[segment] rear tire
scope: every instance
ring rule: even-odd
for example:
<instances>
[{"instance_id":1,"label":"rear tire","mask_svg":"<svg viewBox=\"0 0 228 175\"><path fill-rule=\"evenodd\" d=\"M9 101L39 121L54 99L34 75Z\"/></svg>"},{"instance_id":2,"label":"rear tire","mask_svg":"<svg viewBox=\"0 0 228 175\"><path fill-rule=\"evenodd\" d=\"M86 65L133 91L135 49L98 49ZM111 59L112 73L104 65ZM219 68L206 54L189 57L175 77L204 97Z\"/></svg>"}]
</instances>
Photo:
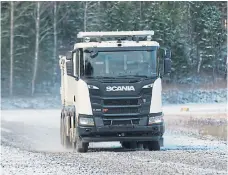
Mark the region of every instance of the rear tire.
<instances>
[{"instance_id":1,"label":"rear tire","mask_svg":"<svg viewBox=\"0 0 228 175\"><path fill-rule=\"evenodd\" d=\"M149 151L159 151L160 150L160 146L159 141L149 141L148 143L148 147Z\"/></svg>"},{"instance_id":2,"label":"rear tire","mask_svg":"<svg viewBox=\"0 0 228 175\"><path fill-rule=\"evenodd\" d=\"M64 148L68 149L72 147L70 146L72 146L70 142L70 138L67 136L66 135L65 126L64 128L65 124L63 119L61 116L61 121L60 128L61 136L60 134L61 143L64 147Z\"/></svg>"},{"instance_id":3,"label":"rear tire","mask_svg":"<svg viewBox=\"0 0 228 175\"><path fill-rule=\"evenodd\" d=\"M60 124L60 141L62 146L64 142L63 139L63 132L62 119L62 115L61 113Z\"/></svg>"}]
</instances>

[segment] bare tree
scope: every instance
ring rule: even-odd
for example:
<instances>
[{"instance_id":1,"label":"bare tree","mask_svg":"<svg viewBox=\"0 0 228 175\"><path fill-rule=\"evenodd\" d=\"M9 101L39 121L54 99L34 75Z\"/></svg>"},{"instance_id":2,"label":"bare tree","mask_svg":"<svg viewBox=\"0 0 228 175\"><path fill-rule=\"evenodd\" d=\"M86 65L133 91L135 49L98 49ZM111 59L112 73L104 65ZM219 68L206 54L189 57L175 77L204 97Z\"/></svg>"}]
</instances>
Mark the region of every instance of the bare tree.
<instances>
[{"instance_id":1,"label":"bare tree","mask_svg":"<svg viewBox=\"0 0 228 175\"><path fill-rule=\"evenodd\" d=\"M10 41L8 46L5 45L5 47L10 50L3 49L6 51L4 52L7 56L8 61L9 60L9 71L7 74L8 80L7 84L7 88L8 92L11 97L14 95L13 89L14 89L16 85L14 82L14 78L17 73L15 69L17 69L16 61L17 56L22 55L23 50L29 47L23 44L24 43L18 44L16 44L18 40L16 39L23 39L28 37L27 35L20 32L19 31L24 27L26 27L26 24L18 22L22 18L26 16L27 15L26 13L31 5L31 3L23 3L25 4L22 8L21 6L22 2L17 2L13 1L15 2L8 2L10 3L5 2L2 7L3 7L4 11L1 15L1 24L2 22L1 36L2 42L6 42ZM8 57L9 54L9 58Z\"/></svg>"},{"instance_id":2,"label":"bare tree","mask_svg":"<svg viewBox=\"0 0 228 175\"><path fill-rule=\"evenodd\" d=\"M91 2L85 1L87 2L82 2L85 3L84 8L84 30L85 32L90 29L93 28L99 28L101 23L101 19L99 18L101 18L100 13L101 13L100 8L101 5L99 1L97 2Z\"/></svg>"},{"instance_id":3,"label":"bare tree","mask_svg":"<svg viewBox=\"0 0 228 175\"><path fill-rule=\"evenodd\" d=\"M56 69L56 61L55 61L57 57L57 44L58 34L57 25L67 16L68 12L64 13L58 20L58 6L57 2L49 3L51 2L42 2L37 2L36 9L36 13L34 17L34 18L36 25L35 29L33 32L35 35L36 40L35 45L35 52L33 73L32 82L32 89L31 93L32 97L34 95L36 82L37 76L39 70L37 70L39 62L39 51L40 45L46 38L50 38L51 37L48 37L53 35L53 57L54 61L53 68L53 75L55 75ZM50 27L49 18L51 14L53 17L53 23ZM53 81L54 83L55 79L53 76Z\"/></svg>"},{"instance_id":4,"label":"bare tree","mask_svg":"<svg viewBox=\"0 0 228 175\"><path fill-rule=\"evenodd\" d=\"M32 90L31 94L32 96L34 95L35 87L35 82L37 74L38 61L39 55L39 45L40 39L39 41L40 33L40 2L38 2L40 1L36 2L36 35L35 50L34 65L34 69L32 81Z\"/></svg>"},{"instance_id":5,"label":"bare tree","mask_svg":"<svg viewBox=\"0 0 228 175\"><path fill-rule=\"evenodd\" d=\"M53 55L53 59L56 60L57 52L57 2L54 2L54 15L53 13L54 17L53 16L54 20L53 25L54 38L54 42ZM55 63L54 65L54 69L53 67L54 72L53 75L55 75L56 67ZM55 77L52 78L55 79Z\"/></svg>"},{"instance_id":6,"label":"bare tree","mask_svg":"<svg viewBox=\"0 0 228 175\"><path fill-rule=\"evenodd\" d=\"M42 42L48 35L52 35L54 33L52 32L53 26L49 26L48 18L47 20L48 15L44 15L42 14L50 12L49 8L51 7L51 3L47 2L48 3L42 2L36 2L36 10L34 18L35 22L35 31L33 31L35 34L35 47L34 66L33 71L32 84L31 95L33 96L35 91L35 87L36 81L38 64L39 56L39 47ZM57 42L57 37L56 39L56 44ZM57 52L55 51L54 51L55 53Z\"/></svg>"},{"instance_id":7,"label":"bare tree","mask_svg":"<svg viewBox=\"0 0 228 175\"><path fill-rule=\"evenodd\" d=\"M11 13L10 17L11 15L10 24L10 76L9 87L10 91L9 92L11 97L13 94L13 65L14 57L13 53L14 55L14 49L13 51L14 47L14 3L15 2L11 1L11 11L10 15Z\"/></svg>"},{"instance_id":8,"label":"bare tree","mask_svg":"<svg viewBox=\"0 0 228 175\"><path fill-rule=\"evenodd\" d=\"M54 21L53 25L54 31L54 47L53 56L55 60L56 57L57 43L57 30L56 26L57 22L57 2L54 2Z\"/></svg>"},{"instance_id":9,"label":"bare tree","mask_svg":"<svg viewBox=\"0 0 228 175\"><path fill-rule=\"evenodd\" d=\"M60 31L58 31L58 25L62 20L67 19L68 15L69 15L69 11L65 11L61 13L61 7L68 4L65 2L53 2L53 38L54 42L53 51L53 76L54 74L52 81L55 82L56 78L56 72L58 64L58 61L55 59L58 59L57 54L58 56L58 49L57 51L58 45L58 33L59 35ZM57 15L60 14L62 15Z\"/></svg>"},{"instance_id":10,"label":"bare tree","mask_svg":"<svg viewBox=\"0 0 228 175\"><path fill-rule=\"evenodd\" d=\"M199 74L200 73L201 65L203 60L202 57L202 53L200 53L199 58L198 64L197 67L197 73Z\"/></svg>"},{"instance_id":11,"label":"bare tree","mask_svg":"<svg viewBox=\"0 0 228 175\"><path fill-rule=\"evenodd\" d=\"M9 86L10 92L10 96L12 96L13 92L13 55L14 51L13 53L14 45L14 2L11 2L11 11L10 15L11 13L10 18L11 16L10 23L10 77Z\"/></svg>"},{"instance_id":12,"label":"bare tree","mask_svg":"<svg viewBox=\"0 0 228 175\"><path fill-rule=\"evenodd\" d=\"M87 21L87 13L88 3L86 0L84 10L84 30L86 33Z\"/></svg>"}]
</instances>

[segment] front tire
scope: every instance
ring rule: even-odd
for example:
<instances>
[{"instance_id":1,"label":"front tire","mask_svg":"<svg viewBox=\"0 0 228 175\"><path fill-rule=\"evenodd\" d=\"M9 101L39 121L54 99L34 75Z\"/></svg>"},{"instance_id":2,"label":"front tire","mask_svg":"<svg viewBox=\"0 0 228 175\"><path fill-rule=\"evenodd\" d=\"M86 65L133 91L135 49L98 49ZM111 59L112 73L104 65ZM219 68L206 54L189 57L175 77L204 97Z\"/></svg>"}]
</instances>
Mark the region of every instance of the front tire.
<instances>
[{"instance_id":1,"label":"front tire","mask_svg":"<svg viewBox=\"0 0 228 175\"><path fill-rule=\"evenodd\" d=\"M125 149L136 149L137 147L137 142L121 142L122 147Z\"/></svg>"},{"instance_id":2,"label":"front tire","mask_svg":"<svg viewBox=\"0 0 228 175\"><path fill-rule=\"evenodd\" d=\"M159 141L149 141L148 143L148 147L149 151L159 151L160 149L160 145Z\"/></svg>"},{"instance_id":3,"label":"front tire","mask_svg":"<svg viewBox=\"0 0 228 175\"><path fill-rule=\"evenodd\" d=\"M75 144L76 150L77 152L82 153L88 152L89 143L85 142L82 142L81 138L78 137Z\"/></svg>"}]
</instances>

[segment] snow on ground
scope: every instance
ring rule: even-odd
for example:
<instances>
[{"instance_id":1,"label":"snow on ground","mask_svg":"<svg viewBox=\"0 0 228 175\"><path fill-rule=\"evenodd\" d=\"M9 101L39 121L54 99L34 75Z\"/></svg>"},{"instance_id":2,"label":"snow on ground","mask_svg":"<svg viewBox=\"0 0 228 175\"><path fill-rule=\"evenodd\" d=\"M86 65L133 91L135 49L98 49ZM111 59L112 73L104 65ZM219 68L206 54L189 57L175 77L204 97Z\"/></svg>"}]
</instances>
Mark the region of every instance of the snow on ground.
<instances>
[{"instance_id":1,"label":"snow on ground","mask_svg":"<svg viewBox=\"0 0 228 175\"><path fill-rule=\"evenodd\" d=\"M227 101L227 89L221 89L219 90L209 90L211 91L203 90L182 91L176 90L164 91L163 94L163 103L164 105L175 104L198 103L226 103ZM61 106L61 101L60 96L56 95L40 95L32 98L26 97L2 98L1 101L1 108L4 109L47 109L60 108Z\"/></svg>"},{"instance_id":2,"label":"snow on ground","mask_svg":"<svg viewBox=\"0 0 228 175\"><path fill-rule=\"evenodd\" d=\"M43 109L47 108L49 109L56 108L60 108L61 106L61 100L60 96L42 95L41 96L31 97L32 98L27 97L21 98L23 97L6 98L2 98L1 101L1 109Z\"/></svg>"}]
</instances>

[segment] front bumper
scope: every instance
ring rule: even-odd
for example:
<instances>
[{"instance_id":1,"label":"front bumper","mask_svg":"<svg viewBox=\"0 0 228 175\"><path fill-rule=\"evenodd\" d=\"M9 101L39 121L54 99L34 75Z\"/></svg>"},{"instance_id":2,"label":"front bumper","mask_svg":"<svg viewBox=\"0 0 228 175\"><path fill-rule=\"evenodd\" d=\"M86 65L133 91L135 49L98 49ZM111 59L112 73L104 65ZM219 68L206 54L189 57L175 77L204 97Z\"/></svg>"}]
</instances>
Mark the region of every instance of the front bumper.
<instances>
[{"instance_id":1,"label":"front bumper","mask_svg":"<svg viewBox=\"0 0 228 175\"><path fill-rule=\"evenodd\" d=\"M155 124L148 126L141 126L137 125L129 126L107 126L91 127L79 126L77 127L77 131L79 135L82 139L82 141L87 142L92 142L113 141L157 141L161 140L165 130L164 122L160 124Z\"/></svg>"}]
</instances>

